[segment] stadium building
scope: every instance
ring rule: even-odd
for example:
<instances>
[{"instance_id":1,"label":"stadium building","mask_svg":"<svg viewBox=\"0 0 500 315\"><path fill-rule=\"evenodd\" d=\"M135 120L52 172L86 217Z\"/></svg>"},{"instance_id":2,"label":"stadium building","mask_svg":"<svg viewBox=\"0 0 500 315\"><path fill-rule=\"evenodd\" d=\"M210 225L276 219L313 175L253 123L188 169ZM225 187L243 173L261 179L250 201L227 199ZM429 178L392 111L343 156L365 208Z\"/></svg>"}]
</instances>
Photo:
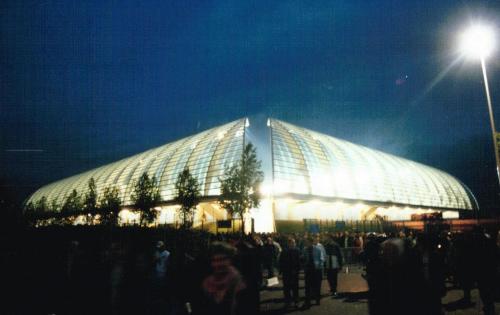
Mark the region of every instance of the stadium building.
<instances>
[{"instance_id":1,"label":"stadium building","mask_svg":"<svg viewBox=\"0 0 500 315\"><path fill-rule=\"evenodd\" d=\"M412 215L438 212L442 213L443 218L458 218L459 211L478 210L477 202L468 188L456 178L440 170L300 127L275 119L269 119L266 126L252 133L248 119L240 119L97 168L44 186L31 195L27 201L35 203L45 196L49 204L63 204L67 196L75 188L81 196L86 193L89 179L94 178L99 196L109 186L117 186L124 207L120 214L120 223L137 223L140 217L131 209L131 196L135 183L144 172L157 179L163 203L158 208L158 224L174 224L179 221L177 210L179 206L174 204L175 184L179 173L187 166L199 182L202 201L198 206L194 221L195 226L215 227L215 221L227 219L227 213L217 204L217 197L220 192L219 178L223 175L225 168L238 160L241 156L245 143L249 141L255 145L263 166L265 178L261 188L262 200L259 208L252 209L246 219L257 232L273 231L282 224L288 222L300 222L306 219L333 220L370 220L381 218L388 220L410 220Z\"/></svg>"}]
</instances>

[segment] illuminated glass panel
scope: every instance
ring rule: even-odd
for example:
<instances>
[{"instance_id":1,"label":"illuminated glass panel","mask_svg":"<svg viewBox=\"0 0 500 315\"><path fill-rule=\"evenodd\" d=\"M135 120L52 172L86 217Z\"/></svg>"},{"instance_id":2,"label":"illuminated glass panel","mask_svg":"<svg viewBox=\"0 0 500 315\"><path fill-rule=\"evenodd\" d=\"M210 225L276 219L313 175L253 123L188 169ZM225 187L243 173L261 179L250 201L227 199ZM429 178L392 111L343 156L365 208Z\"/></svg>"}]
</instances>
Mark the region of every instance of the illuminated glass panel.
<instances>
[{"instance_id":1,"label":"illuminated glass panel","mask_svg":"<svg viewBox=\"0 0 500 315\"><path fill-rule=\"evenodd\" d=\"M217 144L214 151L206 172L205 184L203 188L204 194L206 196L213 196L219 194L220 190L220 185L219 178L224 174L224 170L234 164L238 160L239 160L243 151L244 135L244 125L235 125L228 132L228 136L224 136Z\"/></svg>"},{"instance_id":2,"label":"illuminated glass panel","mask_svg":"<svg viewBox=\"0 0 500 315\"><path fill-rule=\"evenodd\" d=\"M87 193L89 178L95 178L97 194L101 196L106 187L117 187L120 192L120 197L124 205L131 205L130 197L135 184L141 175L145 172L151 177L155 176L159 184L162 201L171 201L175 195L175 183L180 172L187 166L200 184L200 194L205 195L217 195L220 191L219 178L223 175L225 168L240 159L243 150L245 119L241 119L162 146L83 173L56 182L45 186L34 192L27 202L36 202L44 196L48 198L49 206L54 199L60 206L64 203L66 196L75 188L81 196Z\"/></svg>"},{"instance_id":3,"label":"illuminated glass panel","mask_svg":"<svg viewBox=\"0 0 500 315\"><path fill-rule=\"evenodd\" d=\"M378 202L403 204L415 206L457 209L470 209L477 208L477 204L468 188L453 177L434 168L400 158L276 120L271 120L271 137L274 186L272 190L275 195L291 193L305 195ZM245 120L241 119L200 133L98 168L53 183L41 188L32 195L28 201L36 202L46 195L49 205L55 200L60 206L68 194L75 188L81 195L86 194L89 178L95 178L98 195L102 195L105 187L116 186L120 191L120 197L125 205L131 205L130 197L136 182L145 171L150 177L155 176L159 184L162 201L171 201L175 195L174 186L179 173L187 166L200 184L200 191L203 196L217 196L220 192L220 178L226 169L241 158L244 142Z\"/></svg>"},{"instance_id":4,"label":"illuminated glass panel","mask_svg":"<svg viewBox=\"0 0 500 315\"><path fill-rule=\"evenodd\" d=\"M455 178L437 169L338 139L277 120L272 120L270 125L272 134L274 191L276 195L293 193L316 196L324 196L336 198L411 205L415 206L458 209L474 209L478 206L472 195L465 186Z\"/></svg>"}]
</instances>

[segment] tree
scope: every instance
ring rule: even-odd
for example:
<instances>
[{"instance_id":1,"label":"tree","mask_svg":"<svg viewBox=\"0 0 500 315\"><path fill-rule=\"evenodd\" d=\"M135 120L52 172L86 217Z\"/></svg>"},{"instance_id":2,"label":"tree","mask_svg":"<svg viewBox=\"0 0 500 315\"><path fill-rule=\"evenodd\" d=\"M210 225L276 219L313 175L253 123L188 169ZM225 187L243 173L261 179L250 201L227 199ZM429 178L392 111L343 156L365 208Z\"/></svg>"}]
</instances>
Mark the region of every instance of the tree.
<instances>
[{"instance_id":1,"label":"tree","mask_svg":"<svg viewBox=\"0 0 500 315\"><path fill-rule=\"evenodd\" d=\"M177 183L176 181L175 187L177 194L175 198L175 202L181 205L180 211L180 215L182 219L183 225L182 223L183 228L187 228L191 227L194 217L196 206L199 202L200 198L199 185L197 180L192 175L187 167L178 175Z\"/></svg>"},{"instance_id":2,"label":"tree","mask_svg":"<svg viewBox=\"0 0 500 315\"><path fill-rule=\"evenodd\" d=\"M151 223L155 221L157 214L156 210L154 208L160 203L161 199L158 186L156 183L156 177L149 178L148 173L143 173L135 185L131 198L135 208L137 210L141 213L140 224Z\"/></svg>"},{"instance_id":3,"label":"tree","mask_svg":"<svg viewBox=\"0 0 500 315\"><path fill-rule=\"evenodd\" d=\"M92 216L94 216L97 212L97 197L96 186L94 178L93 177L89 179L88 184L88 190L84 197L83 205L84 211L88 216L87 218L87 222L88 224Z\"/></svg>"},{"instance_id":4,"label":"tree","mask_svg":"<svg viewBox=\"0 0 500 315\"><path fill-rule=\"evenodd\" d=\"M62 208L58 203L56 198L53 198L51 202L49 209L49 215L43 216L43 218L48 219L52 218L53 219L53 223L58 224L64 224L66 220L62 217L65 215L61 212L61 208Z\"/></svg>"},{"instance_id":5,"label":"tree","mask_svg":"<svg viewBox=\"0 0 500 315\"><path fill-rule=\"evenodd\" d=\"M221 193L218 199L219 203L229 214L233 218L238 217L243 220L244 215L252 208L260 206L260 199L259 186L263 180L263 173L261 170L261 161L258 160L255 147L249 142L244 149L240 161L226 168L225 175L220 179L221 185ZM242 224L242 232L244 229L244 224Z\"/></svg>"},{"instance_id":6,"label":"tree","mask_svg":"<svg viewBox=\"0 0 500 315\"><path fill-rule=\"evenodd\" d=\"M36 202L35 207L35 211L38 215L43 214L49 210L48 206L47 197L45 196L43 196Z\"/></svg>"},{"instance_id":7,"label":"tree","mask_svg":"<svg viewBox=\"0 0 500 315\"><path fill-rule=\"evenodd\" d=\"M112 226L117 224L118 215L121 208L121 201L119 197L119 192L118 188L114 187L106 187L100 200L100 204L97 211L100 216L101 224L108 225Z\"/></svg>"},{"instance_id":8,"label":"tree","mask_svg":"<svg viewBox=\"0 0 500 315\"><path fill-rule=\"evenodd\" d=\"M35 224L36 222L36 206L31 201L25 205L23 211L24 209L23 213L25 220L30 223Z\"/></svg>"},{"instance_id":9,"label":"tree","mask_svg":"<svg viewBox=\"0 0 500 315\"><path fill-rule=\"evenodd\" d=\"M82 203L81 198L75 188L72 191L67 197L61 209L61 213L65 216L67 217L72 216L76 214L81 211L82 207Z\"/></svg>"},{"instance_id":10,"label":"tree","mask_svg":"<svg viewBox=\"0 0 500 315\"><path fill-rule=\"evenodd\" d=\"M27 216L28 220L33 221L31 222L36 223L36 221L41 219L46 218L49 210L48 201L46 196L42 196L39 200L34 203L31 203L30 208L26 209L25 212Z\"/></svg>"},{"instance_id":11,"label":"tree","mask_svg":"<svg viewBox=\"0 0 500 315\"><path fill-rule=\"evenodd\" d=\"M57 203L57 199L53 198L55 199L52 199L50 207L50 212L54 214L55 213L59 212L60 208L59 204Z\"/></svg>"}]
</instances>

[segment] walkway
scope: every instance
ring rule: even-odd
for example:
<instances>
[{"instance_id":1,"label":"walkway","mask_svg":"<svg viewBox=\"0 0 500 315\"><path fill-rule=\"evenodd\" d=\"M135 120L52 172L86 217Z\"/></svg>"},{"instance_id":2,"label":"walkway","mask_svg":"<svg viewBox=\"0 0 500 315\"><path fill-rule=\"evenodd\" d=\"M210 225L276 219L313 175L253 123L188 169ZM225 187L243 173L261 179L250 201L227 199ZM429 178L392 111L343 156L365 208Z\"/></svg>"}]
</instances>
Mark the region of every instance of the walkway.
<instances>
[{"instance_id":1,"label":"walkway","mask_svg":"<svg viewBox=\"0 0 500 315\"><path fill-rule=\"evenodd\" d=\"M322 284L322 298L320 306L313 305L309 310L295 310L291 308L285 312L283 309L284 303L281 282L278 286L261 291L261 309L264 314L282 314L321 315L326 314L330 315L334 314L349 315L368 315L367 291L368 289L366 282L361 276L361 268L351 268L348 273L343 272L339 274L338 297L334 298L328 295L329 290L327 281L325 279ZM472 300L475 304L465 309L446 310L446 315L477 315L482 314L482 307L477 290L472 290ZM445 305L458 300L462 297L462 291L454 289L450 289L442 302ZM304 288L303 277L301 277L299 294L303 299L304 295ZM497 314L500 314L500 303L496 303L496 308Z\"/></svg>"}]
</instances>

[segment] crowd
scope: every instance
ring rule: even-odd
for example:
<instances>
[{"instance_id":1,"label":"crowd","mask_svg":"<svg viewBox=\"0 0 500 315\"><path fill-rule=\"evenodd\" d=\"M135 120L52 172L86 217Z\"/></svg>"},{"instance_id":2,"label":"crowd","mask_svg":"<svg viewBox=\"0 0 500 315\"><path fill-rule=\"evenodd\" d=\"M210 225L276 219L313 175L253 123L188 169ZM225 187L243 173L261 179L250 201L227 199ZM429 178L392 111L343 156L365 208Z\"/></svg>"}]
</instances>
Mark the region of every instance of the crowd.
<instances>
[{"instance_id":1,"label":"crowd","mask_svg":"<svg viewBox=\"0 0 500 315\"><path fill-rule=\"evenodd\" d=\"M262 264L267 271L263 274L271 279L274 275L272 266L276 266L282 276L285 307L299 307L298 285L299 273L303 270L305 289L303 309L311 307L312 300L320 305L321 297L320 290L322 281L326 276L332 296L337 296L337 277L346 258L351 263L359 263L365 266L365 277L369 287L368 297L370 314L443 314L442 298L447 294L447 282L463 290L463 298L445 307L458 308L472 306L471 291L474 286L478 288L484 314L495 314L494 300L499 298L499 282L500 234L490 235L477 226L473 231L464 233L425 233L401 232L397 234L356 233L352 235L348 233L304 235L281 235L267 236L266 242L262 242L258 236L254 236L252 247L261 252ZM239 240L227 239L230 244ZM239 301L236 296L237 303L245 304L244 300ZM249 279L243 272L243 279Z\"/></svg>"},{"instance_id":2,"label":"crowd","mask_svg":"<svg viewBox=\"0 0 500 315\"><path fill-rule=\"evenodd\" d=\"M54 242L51 247L35 246L27 248L14 259L16 266L3 264L2 268L22 270L20 278L11 283L14 292L21 291L27 303L17 301L12 305L19 314L35 313L78 314L258 314L260 305L260 291L282 280L285 309L292 308L307 309L321 302L321 284L326 278L331 296L337 297L337 278L345 263L364 266L364 275L369 287L368 297L370 314L443 314L441 299L446 293L446 280L463 290L463 298L454 305L458 307L471 305L471 290L477 286L485 315L494 314L494 299L498 297L500 240L477 227L474 231L465 233L420 233L378 234L374 233L264 234L243 235L239 234L212 234L201 232L188 232L175 239L167 235L160 240L137 238L108 242L80 240ZM305 290L303 298L299 296L299 280L303 275Z\"/></svg>"}]
</instances>

